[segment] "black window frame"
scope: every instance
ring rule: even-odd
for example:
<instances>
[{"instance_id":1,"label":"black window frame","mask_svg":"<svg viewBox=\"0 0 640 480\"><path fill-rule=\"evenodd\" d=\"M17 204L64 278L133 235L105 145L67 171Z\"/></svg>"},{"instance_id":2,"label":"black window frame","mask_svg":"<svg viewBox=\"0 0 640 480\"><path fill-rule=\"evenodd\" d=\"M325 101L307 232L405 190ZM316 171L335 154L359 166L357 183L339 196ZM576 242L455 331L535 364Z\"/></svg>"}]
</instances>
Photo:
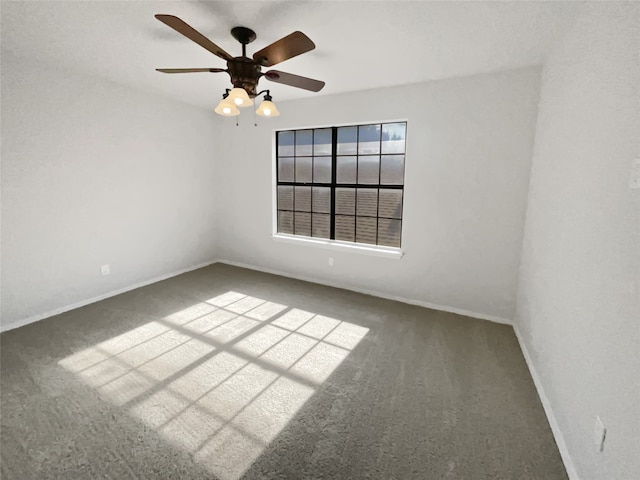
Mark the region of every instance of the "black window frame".
<instances>
[{"instance_id":1,"label":"black window frame","mask_svg":"<svg viewBox=\"0 0 640 480\"><path fill-rule=\"evenodd\" d=\"M334 126L279 130L275 132L275 167L276 171L275 194L275 233L282 235L289 235L293 237L310 238L372 247L393 248L401 249L402 243L402 235L403 225L405 176L406 172L406 139L408 122L404 120ZM290 186L295 194L295 187L310 187L311 197L309 235L296 234L295 223L296 213L304 213L295 208L295 199L291 209L280 209L279 186ZM354 228L353 241L336 239L336 217L342 214L336 214L336 190L341 188L354 190ZM315 130L331 130L331 182L314 182L314 150ZM313 208L313 187L322 187L330 189L330 228L329 237L313 236L313 217L314 213ZM382 153L383 137L382 133L384 125L394 125L404 124L403 152ZM402 173L402 183L382 183L381 173L384 156L403 156ZM380 190L398 190L402 192L400 200L400 217L388 217L380 216ZM380 145L378 153L360 153L360 140L359 136L361 127L371 126L380 126ZM359 183L358 171L360 164L360 157L379 157L378 174L378 183ZM357 200L359 189L377 189L376 216L366 215L358 215ZM352 156L356 158L356 172L355 183L337 183L338 156ZM379 225L380 219L399 222L400 227L398 245L391 245L379 242ZM356 150L354 154L338 155L338 129L356 127ZM376 243L357 241L357 218L376 218ZM296 158L311 158L311 182L306 182L297 181L296 170L297 164ZM311 132L311 155L297 155L295 138L298 132ZM294 133L293 155L280 155L280 149L279 138L282 133ZM287 158L293 161L293 181L280 181L280 158ZM293 228L291 233L279 231L279 212L290 212L292 216Z\"/></svg>"}]
</instances>

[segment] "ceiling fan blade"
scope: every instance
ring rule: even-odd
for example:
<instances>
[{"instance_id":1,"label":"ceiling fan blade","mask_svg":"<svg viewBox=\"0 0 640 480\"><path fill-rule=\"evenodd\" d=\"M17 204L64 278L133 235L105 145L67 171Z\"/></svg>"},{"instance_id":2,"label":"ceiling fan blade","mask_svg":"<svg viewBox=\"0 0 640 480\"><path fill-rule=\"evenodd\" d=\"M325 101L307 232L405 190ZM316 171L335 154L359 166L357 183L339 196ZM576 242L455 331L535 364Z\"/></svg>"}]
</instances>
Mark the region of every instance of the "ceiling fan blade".
<instances>
[{"instance_id":1,"label":"ceiling fan blade","mask_svg":"<svg viewBox=\"0 0 640 480\"><path fill-rule=\"evenodd\" d=\"M164 23L175 30L201 46L212 53L223 59L228 60L232 59L233 57L210 40L180 19L172 15L156 14L155 18Z\"/></svg>"},{"instance_id":2,"label":"ceiling fan blade","mask_svg":"<svg viewBox=\"0 0 640 480\"><path fill-rule=\"evenodd\" d=\"M205 72L210 72L215 73L228 71L220 68L178 68L176 69L156 69L156 71L164 73L184 73Z\"/></svg>"},{"instance_id":3,"label":"ceiling fan blade","mask_svg":"<svg viewBox=\"0 0 640 480\"><path fill-rule=\"evenodd\" d=\"M315 45L305 34L299 31L295 31L257 52L253 56L254 61L263 66L272 66L291 58L314 49Z\"/></svg>"},{"instance_id":4,"label":"ceiling fan blade","mask_svg":"<svg viewBox=\"0 0 640 480\"><path fill-rule=\"evenodd\" d=\"M316 92L320 91L325 86L325 82L280 71L274 70L270 70L264 74L264 77L271 81Z\"/></svg>"}]
</instances>

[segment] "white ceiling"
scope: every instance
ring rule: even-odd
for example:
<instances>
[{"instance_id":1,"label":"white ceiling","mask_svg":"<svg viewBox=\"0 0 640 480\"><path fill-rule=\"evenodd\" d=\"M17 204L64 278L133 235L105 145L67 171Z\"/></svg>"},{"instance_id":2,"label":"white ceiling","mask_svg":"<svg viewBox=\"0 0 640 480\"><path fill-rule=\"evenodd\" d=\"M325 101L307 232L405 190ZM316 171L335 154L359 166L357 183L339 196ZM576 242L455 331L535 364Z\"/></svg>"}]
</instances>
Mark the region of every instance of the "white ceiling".
<instances>
[{"instance_id":1,"label":"white ceiling","mask_svg":"<svg viewBox=\"0 0 640 480\"><path fill-rule=\"evenodd\" d=\"M581 6L572 2L537 2L317 1L19 1L1 1L1 49L40 63L49 68L59 67L95 76L211 109L229 85L227 73L160 74L154 68L225 67L225 62L155 19L154 13L175 14L233 55L241 55L241 46L229 35L230 28L240 25L255 29L258 39L247 47L249 54L298 29L305 33L316 43L316 50L277 65L273 68L326 81L326 87L318 94L262 80L259 86L271 89L275 101L425 81L507 69L541 63L550 46Z\"/></svg>"}]
</instances>

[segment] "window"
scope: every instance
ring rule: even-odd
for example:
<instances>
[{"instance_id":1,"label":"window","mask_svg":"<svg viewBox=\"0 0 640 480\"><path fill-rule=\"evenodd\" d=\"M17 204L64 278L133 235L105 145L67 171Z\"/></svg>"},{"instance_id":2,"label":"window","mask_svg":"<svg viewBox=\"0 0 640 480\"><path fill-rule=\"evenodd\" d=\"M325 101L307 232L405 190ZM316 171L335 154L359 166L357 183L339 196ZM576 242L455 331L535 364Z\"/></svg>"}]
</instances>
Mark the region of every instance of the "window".
<instances>
[{"instance_id":1,"label":"window","mask_svg":"<svg viewBox=\"0 0 640 480\"><path fill-rule=\"evenodd\" d=\"M394 247L400 247L401 242L405 152L406 122L396 122L350 126L281 131L276 133L277 157L277 233Z\"/></svg>"}]
</instances>

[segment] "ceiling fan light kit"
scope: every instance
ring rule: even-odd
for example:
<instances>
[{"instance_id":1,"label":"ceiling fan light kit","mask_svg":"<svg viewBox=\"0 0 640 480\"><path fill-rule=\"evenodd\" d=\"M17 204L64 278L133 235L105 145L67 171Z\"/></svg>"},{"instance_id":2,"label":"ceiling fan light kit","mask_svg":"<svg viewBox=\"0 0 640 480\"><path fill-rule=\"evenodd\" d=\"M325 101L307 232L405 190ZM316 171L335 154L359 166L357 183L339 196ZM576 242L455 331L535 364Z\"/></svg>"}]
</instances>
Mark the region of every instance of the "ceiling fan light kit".
<instances>
[{"instance_id":1,"label":"ceiling fan light kit","mask_svg":"<svg viewBox=\"0 0 640 480\"><path fill-rule=\"evenodd\" d=\"M258 82L262 76L270 81L317 92L325 86L324 82L284 72L273 70L262 73L262 66L269 67L314 49L316 45L302 32L297 31L280 39L257 52L250 58L246 56L246 45L257 39L254 31L245 27L234 27L231 31L232 36L242 45L242 56L233 57L210 40L177 17L170 15L159 14L154 17L227 62L227 68L197 68L155 69L163 73L190 73L201 72L214 73L225 72L229 74L233 88L225 91L223 98L215 108L215 112L223 116L237 116L240 112L239 108L249 107L254 104L253 99L264 94L264 98L255 114L266 117L274 117L280 115L268 90L257 91Z\"/></svg>"},{"instance_id":2,"label":"ceiling fan light kit","mask_svg":"<svg viewBox=\"0 0 640 480\"><path fill-rule=\"evenodd\" d=\"M235 87L228 93L228 99L233 102L236 106L245 108L254 104L253 100L250 99L248 94L244 88Z\"/></svg>"},{"instance_id":3,"label":"ceiling fan light kit","mask_svg":"<svg viewBox=\"0 0 640 480\"><path fill-rule=\"evenodd\" d=\"M236 116L240 114L240 110L239 110L234 102L230 100L227 94L225 94L217 106L214 111L218 114L224 116Z\"/></svg>"},{"instance_id":4,"label":"ceiling fan light kit","mask_svg":"<svg viewBox=\"0 0 640 480\"><path fill-rule=\"evenodd\" d=\"M280 114L275 105L272 101L272 97L270 96L268 90L262 102L261 101L260 107L256 110L256 114L261 116L268 117L275 117L280 115Z\"/></svg>"}]
</instances>

